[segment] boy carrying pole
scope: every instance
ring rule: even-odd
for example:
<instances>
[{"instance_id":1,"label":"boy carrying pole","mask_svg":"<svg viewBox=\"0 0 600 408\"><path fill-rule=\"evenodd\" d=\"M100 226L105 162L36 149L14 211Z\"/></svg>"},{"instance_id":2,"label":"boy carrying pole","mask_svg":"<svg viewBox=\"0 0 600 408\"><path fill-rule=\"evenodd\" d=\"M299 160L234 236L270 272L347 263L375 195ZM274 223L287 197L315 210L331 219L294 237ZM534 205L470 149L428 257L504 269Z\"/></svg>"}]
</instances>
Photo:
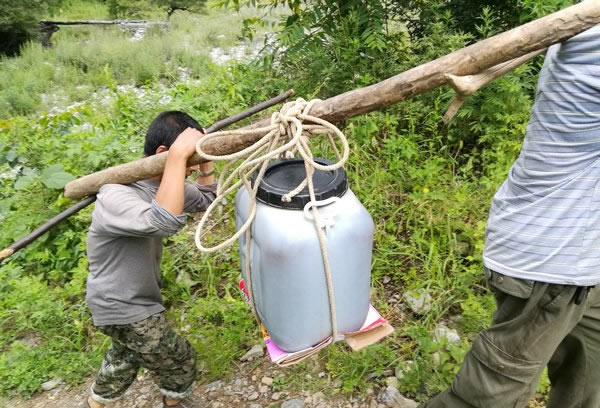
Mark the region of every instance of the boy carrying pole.
<instances>
[{"instance_id":1,"label":"boy carrying pole","mask_svg":"<svg viewBox=\"0 0 600 408\"><path fill-rule=\"evenodd\" d=\"M187 167L187 161L195 152L196 143L203 135L201 126L184 112L170 111L159 114L150 125L146 135L144 150L146 156L169 151L164 172L161 176L127 185L109 184L102 187L97 196L87 243L89 270L86 299L91 311L95 327L112 338L112 347L107 351L88 398L80 404L80 408L100 408L119 399L135 379L139 368L144 367L153 373L163 397L163 407L192 408L197 406L189 399L196 375L196 354L190 343L174 331L165 319L160 290L161 286L160 267L163 237L175 234L185 224L186 212L203 211L215 198L214 166L209 162L198 165L198 180L193 184L186 183L184 179L194 170Z\"/></svg>"}]
</instances>

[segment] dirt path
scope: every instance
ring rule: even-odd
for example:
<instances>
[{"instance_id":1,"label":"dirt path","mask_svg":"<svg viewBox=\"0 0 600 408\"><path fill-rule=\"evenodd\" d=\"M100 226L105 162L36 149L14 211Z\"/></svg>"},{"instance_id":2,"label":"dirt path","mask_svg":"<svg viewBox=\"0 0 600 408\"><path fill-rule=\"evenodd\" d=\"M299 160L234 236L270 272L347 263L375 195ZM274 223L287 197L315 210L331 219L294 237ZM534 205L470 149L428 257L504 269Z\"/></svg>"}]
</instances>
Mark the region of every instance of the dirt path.
<instances>
[{"instance_id":1,"label":"dirt path","mask_svg":"<svg viewBox=\"0 0 600 408\"><path fill-rule=\"evenodd\" d=\"M296 404L284 404L293 408L384 408L383 404L378 404L373 393L352 399L339 397L327 397L323 391L309 391L295 390L277 391L271 382L275 377L286 375L286 370L277 367L269 362L267 357L263 357L262 362L243 363L232 378L198 386L194 392L194 396L200 407L213 408L275 408L287 401L296 400ZM90 378L86 383L75 387L60 385L52 390L40 393L30 400L14 399L7 401L0 400L0 406L4 408L76 408L79 403L87 394L93 378ZM114 404L112 408L161 408L161 402L158 389L153 383L149 373L140 372L136 381L126 393L123 399ZM330 387L335 390L335 381Z\"/></svg>"}]
</instances>

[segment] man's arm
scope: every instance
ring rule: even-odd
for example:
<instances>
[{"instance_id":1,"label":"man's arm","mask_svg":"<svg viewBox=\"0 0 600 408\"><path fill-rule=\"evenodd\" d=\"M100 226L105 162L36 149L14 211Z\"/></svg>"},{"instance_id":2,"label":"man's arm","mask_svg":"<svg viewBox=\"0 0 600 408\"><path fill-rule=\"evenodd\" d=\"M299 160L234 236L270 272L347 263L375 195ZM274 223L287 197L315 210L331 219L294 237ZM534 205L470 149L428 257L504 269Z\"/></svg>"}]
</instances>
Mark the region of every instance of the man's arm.
<instances>
[{"instance_id":1,"label":"man's arm","mask_svg":"<svg viewBox=\"0 0 600 408\"><path fill-rule=\"evenodd\" d=\"M196 183L201 186L212 185L215 181L214 171L214 166L212 162L206 162L198 165L198 174L197 178Z\"/></svg>"},{"instance_id":2,"label":"man's arm","mask_svg":"<svg viewBox=\"0 0 600 408\"><path fill-rule=\"evenodd\" d=\"M188 128L178 136L176 140L171 146L168 153L167 160L160 185L155 200L160 206L172 214L176 216L183 214L184 204L184 185L186 177L187 161L196 151L195 147L198 140L202 137L202 133L195 129Z\"/></svg>"}]
</instances>

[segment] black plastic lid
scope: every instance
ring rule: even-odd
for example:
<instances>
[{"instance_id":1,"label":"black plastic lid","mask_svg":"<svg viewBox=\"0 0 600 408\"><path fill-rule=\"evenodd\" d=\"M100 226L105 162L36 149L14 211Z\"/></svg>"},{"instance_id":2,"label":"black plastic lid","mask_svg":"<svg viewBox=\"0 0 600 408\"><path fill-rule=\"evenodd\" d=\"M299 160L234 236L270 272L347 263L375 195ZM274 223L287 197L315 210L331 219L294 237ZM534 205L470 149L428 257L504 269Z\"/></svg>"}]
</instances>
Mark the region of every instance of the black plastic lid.
<instances>
[{"instance_id":1,"label":"black plastic lid","mask_svg":"<svg viewBox=\"0 0 600 408\"><path fill-rule=\"evenodd\" d=\"M307 186L298 194L291 199L291 202L283 202L280 198L294 189L303 181L306 176L306 172L303 159L290 159L275 162L268 166L261 183L257 191L257 200L274 207L292 209L302 209L310 200ZM333 196L342 197L347 190L348 186L346 173L343 167L332 171L326 171L315 169L313 177L313 182L315 193L316 200L324 200ZM323 165L332 165L331 161L321 158L315 158L316 162Z\"/></svg>"}]
</instances>

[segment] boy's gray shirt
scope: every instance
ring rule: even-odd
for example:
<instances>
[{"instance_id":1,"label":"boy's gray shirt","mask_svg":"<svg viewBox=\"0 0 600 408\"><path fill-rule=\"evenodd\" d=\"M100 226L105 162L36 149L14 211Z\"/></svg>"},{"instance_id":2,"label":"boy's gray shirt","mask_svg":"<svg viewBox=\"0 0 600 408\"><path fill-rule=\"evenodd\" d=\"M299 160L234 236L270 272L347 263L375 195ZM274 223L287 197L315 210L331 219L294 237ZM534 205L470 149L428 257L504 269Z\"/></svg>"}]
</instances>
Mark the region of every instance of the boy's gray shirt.
<instances>
[{"instance_id":1,"label":"boy's gray shirt","mask_svg":"<svg viewBox=\"0 0 600 408\"><path fill-rule=\"evenodd\" d=\"M146 180L127 185L108 184L102 187L98 193L87 241L87 250L89 265L86 299L96 326L129 324L146 318L164 310L160 290L161 286L160 267L162 252L162 238L176 233L185 223L186 215L175 216L154 201L160 182L153 180ZM215 198L216 185L202 186L195 184L186 184L184 212L204 211Z\"/></svg>"}]
</instances>

